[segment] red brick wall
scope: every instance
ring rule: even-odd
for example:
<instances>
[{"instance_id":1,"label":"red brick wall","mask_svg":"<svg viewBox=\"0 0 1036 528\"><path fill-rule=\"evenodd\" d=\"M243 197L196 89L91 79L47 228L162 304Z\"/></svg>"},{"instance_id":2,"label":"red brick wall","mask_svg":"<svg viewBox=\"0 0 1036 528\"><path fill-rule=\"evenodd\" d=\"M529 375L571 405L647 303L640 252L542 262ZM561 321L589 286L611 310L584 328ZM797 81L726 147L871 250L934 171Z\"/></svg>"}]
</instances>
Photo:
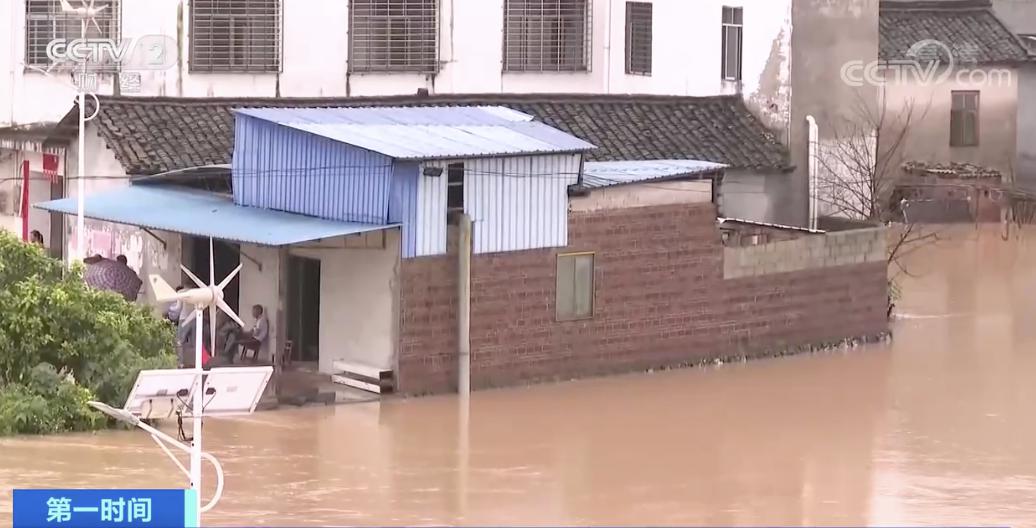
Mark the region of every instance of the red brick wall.
<instances>
[{"instance_id":1,"label":"red brick wall","mask_svg":"<svg viewBox=\"0 0 1036 528\"><path fill-rule=\"evenodd\" d=\"M723 250L712 204L647 207L570 215L569 247L483 255L473 257L471 318L472 386L477 388L687 364L714 358L772 353L801 345L827 343L847 337L873 336L886 331L886 285L884 264L863 264L731 280L723 280ZM444 392L456 388L456 258L452 255L411 259L402 262L399 391L406 393ZM595 314L592 320L561 322L554 321L555 260L558 252L595 251Z\"/></svg>"}]
</instances>

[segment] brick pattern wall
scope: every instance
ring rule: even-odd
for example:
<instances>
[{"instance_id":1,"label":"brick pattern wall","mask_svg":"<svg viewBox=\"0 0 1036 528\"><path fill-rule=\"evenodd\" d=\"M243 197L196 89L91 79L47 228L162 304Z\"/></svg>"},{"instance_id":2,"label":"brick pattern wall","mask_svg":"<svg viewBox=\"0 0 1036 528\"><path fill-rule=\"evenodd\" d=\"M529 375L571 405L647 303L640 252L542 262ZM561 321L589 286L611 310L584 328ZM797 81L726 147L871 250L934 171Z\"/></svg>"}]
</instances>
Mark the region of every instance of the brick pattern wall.
<instances>
[{"instance_id":1,"label":"brick pattern wall","mask_svg":"<svg viewBox=\"0 0 1036 528\"><path fill-rule=\"evenodd\" d=\"M876 335L886 331L886 284L884 263L868 262L735 279L724 279L724 252L712 204L684 204L570 214L569 247L475 256L472 263L472 386L477 388L675 366L722 357L770 354L801 345L834 342L843 338ZM451 391L456 388L456 258L452 255L403 260L401 271L401 324L398 380L400 392L414 394ZM556 322L554 302L556 254L579 251L595 251L595 314L590 320Z\"/></svg>"},{"instance_id":2,"label":"brick pattern wall","mask_svg":"<svg viewBox=\"0 0 1036 528\"><path fill-rule=\"evenodd\" d=\"M786 240L745 247L724 247L724 277L728 279L840 266L853 264L886 262L887 257L885 228L878 227L846 231L838 231L821 234L808 234L792 240Z\"/></svg>"}]
</instances>

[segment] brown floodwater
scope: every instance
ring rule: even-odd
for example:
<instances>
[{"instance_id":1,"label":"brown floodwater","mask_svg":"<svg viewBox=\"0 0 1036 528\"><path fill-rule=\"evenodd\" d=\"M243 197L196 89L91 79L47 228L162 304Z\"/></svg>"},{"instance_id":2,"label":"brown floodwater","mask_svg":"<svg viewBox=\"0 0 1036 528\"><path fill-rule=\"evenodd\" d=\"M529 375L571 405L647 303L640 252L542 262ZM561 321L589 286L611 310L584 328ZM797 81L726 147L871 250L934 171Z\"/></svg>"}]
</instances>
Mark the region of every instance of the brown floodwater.
<instances>
[{"instance_id":1,"label":"brown floodwater","mask_svg":"<svg viewBox=\"0 0 1036 528\"><path fill-rule=\"evenodd\" d=\"M206 425L207 446L223 461L227 480L224 500L202 520L208 525L573 525L1036 525L1036 230L1002 241L999 231L961 228L948 241L912 253L910 269L892 343L815 355L476 393L471 397L469 449L462 454L458 398L448 396L260 413L250 417L213 420ZM185 485L178 472L142 432L125 432L0 440L0 487L173 487ZM0 522L10 522L10 493L0 495Z\"/></svg>"}]
</instances>

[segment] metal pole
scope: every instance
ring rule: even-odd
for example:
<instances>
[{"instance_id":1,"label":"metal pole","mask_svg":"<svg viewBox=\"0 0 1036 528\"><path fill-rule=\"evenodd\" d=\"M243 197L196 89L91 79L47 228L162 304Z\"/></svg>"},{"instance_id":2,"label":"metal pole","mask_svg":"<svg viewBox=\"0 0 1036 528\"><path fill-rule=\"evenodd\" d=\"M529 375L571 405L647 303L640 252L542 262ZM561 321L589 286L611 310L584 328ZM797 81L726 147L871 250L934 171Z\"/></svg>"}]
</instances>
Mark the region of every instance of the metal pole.
<instances>
[{"instance_id":1,"label":"metal pole","mask_svg":"<svg viewBox=\"0 0 1036 528\"><path fill-rule=\"evenodd\" d=\"M470 307L472 240L472 219L466 214L462 214L459 223L458 266L458 375L459 409L458 450L459 459L458 476L458 523L463 520L467 509L468 479L470 460Z\"/></svg>"},{"instance_id":2,"label":"metal pole","mask_svg":"<svg viewBox=\"0 0 1036 528\"><path fill-rule=\"evenodd\" d=\"M471 270L472 236L472 223L470 218L466 213L461 215L459 225L458 264L458 393L466 397L470 392L470 292Z\"/></svg>"},{"instance_id":3,"label":"metal pole","mask_svg":"<svg viewBox=\"0 0 1036 528\"><path fill-rule=\"evenodd\" d=\"M195 321L196 326L195 333L195 362L194 369L197 374L197 384L193 395L192 410L193 427L190 460L190 472L191 488L196 491L195 496L196 503L195 508L198 516L193 526L200 527L201 496L202 490L201 486L202 476L201 466L202 454L202 421L204 398L204 382L202 365L203 316L201 308L196 310Z\"/></svg>"},{"instance_id":4,"label":"metal pole","mask_svg":"<svg viewBox=\"0 0 1036 528\"><path fill-rule=\"evenodd\" d=\"M85 90L86 74L87 70L86 61L82 61L82 71L77 90L78 105L79 109L78 123L77 200L76 238L76 250L74 259L81 261L86 257L84 244L85 236L84 207L85 193ZM86 39L87 21L85 17L81 20L81 38Z\"/></svg>"}]
</instances>

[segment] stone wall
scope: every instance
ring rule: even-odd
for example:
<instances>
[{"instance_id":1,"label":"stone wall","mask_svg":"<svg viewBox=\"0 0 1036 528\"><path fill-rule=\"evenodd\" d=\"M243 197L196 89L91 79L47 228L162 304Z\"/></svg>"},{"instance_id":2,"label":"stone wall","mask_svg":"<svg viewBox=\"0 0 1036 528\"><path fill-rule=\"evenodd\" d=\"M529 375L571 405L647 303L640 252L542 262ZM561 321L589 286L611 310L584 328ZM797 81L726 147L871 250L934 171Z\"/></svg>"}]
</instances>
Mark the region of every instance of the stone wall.
<instances>
[{"instance_id":1,"label":"stone wall","mask_svg":"<svg viewBox=\"0 0 1036 528\"><path fill-rule=\"evenodd\" d=\"M686 365L718 358L777 354L807 345L833 343L848 337L876 336L886 331L887 282L884 262L856 262L786 273L728 279L724 278L724 251L712 204L684 204L570 214L569 247L475 256L472 263L471 356L472 386L476 388ZM402 260L401 269L401 318L398 375L400 392L412 394L450 391L456 388L456 257L451 255ZM593 319L559 322L555 320L556 254L585 251L595 252L595 303Z\"/></svg>"},{"instance_id":2,"label":"stone wall","mask_svg":"<svg viewBox=\"0 0 1036 528\"><path fill-rule=\"evenodd\" d=\"M880 227L804 235L799 238L743 247L724 247L724 278L730 279L826 268L868 263L884 263L887 259L885 229Z\"/></svg>"}]
</instances>

